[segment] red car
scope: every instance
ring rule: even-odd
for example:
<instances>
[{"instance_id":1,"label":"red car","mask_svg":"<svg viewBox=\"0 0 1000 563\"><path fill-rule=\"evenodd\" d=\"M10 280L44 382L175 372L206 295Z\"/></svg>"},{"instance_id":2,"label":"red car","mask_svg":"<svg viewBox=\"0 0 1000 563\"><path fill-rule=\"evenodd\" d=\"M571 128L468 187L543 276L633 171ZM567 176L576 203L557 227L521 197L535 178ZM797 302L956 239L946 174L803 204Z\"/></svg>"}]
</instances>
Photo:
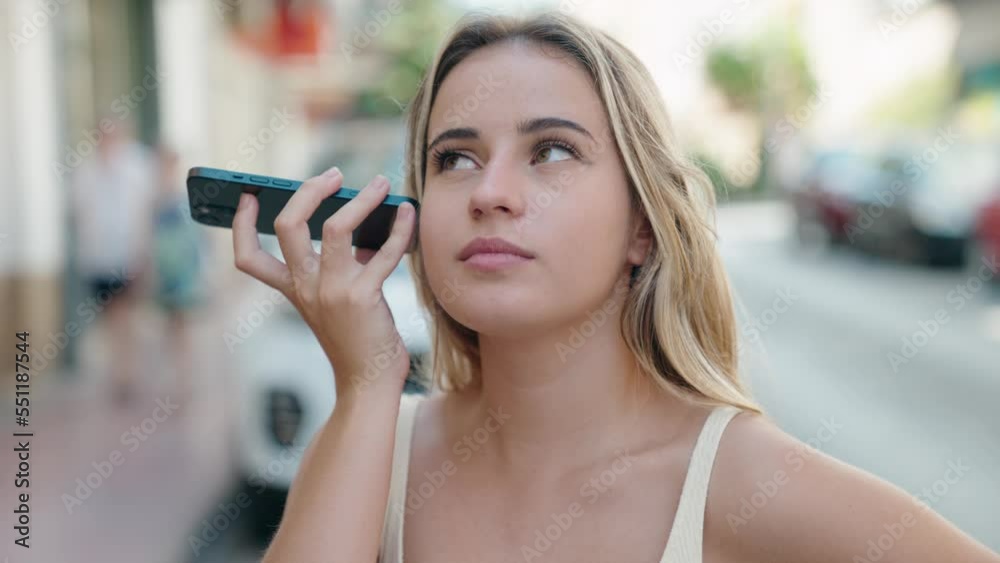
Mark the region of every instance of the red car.
<instances>
[{"instance_id":1,"label":"red car","mask_svg":"<svg viewBox=\"0 0 1000 563\"><path fill-rule=\"evenodd\" d=\"M859 203L863 200L862 194L871 187L872 176L878 172L871 158L863 154L846 150L822 152L817 155L805 174L801 185L789 195L796 219L796 233L800 241L807 243L826 242L837 244L848 242L848 226L856 216Z\"/></svg>"},{"instance_id":2,"label":"red car","mask_svg":"<svg viewBox=\"0 0 1000 563\"><path fill-rule=\"evenodd\" d=\"M1000 261L1000 192L997 192L981 209L978 216L976 226L976 235L981 249L982 255L988 259L995 257ZM993 281L1000 283L1000 276L994 276Z\"/></svg>"}]
</instances>

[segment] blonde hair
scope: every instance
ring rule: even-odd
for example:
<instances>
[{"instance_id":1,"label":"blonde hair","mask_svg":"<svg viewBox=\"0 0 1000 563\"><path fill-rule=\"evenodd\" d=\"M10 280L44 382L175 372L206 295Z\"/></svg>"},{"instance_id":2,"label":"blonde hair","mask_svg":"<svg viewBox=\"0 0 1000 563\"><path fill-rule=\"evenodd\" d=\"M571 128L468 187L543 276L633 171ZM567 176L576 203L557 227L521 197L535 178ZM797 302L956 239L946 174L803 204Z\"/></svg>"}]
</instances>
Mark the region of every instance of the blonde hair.
<instances>
[{"instance_id":1,"label":"blonde hair","mask_svg":"<svg viewBox=\"0 0 1000 563\"><path fill-rule=\"evenodd\" d=\"M634 54L614 38L567 15L553 11L522 18L472 12L459 20L439 49L408 108L405 171L406 194L421 202L426 168L427 133L432 105L446 76L475 50L503 42L522 41L568 53L590 76L607 112L610 129L628 178L632 206L649 220L654 241L649 257L636 273L624 302L620 330L642 370L651 375L663 389L689 401L713 405L726 404L761 413L739 378L737 329L729 282L715 247L714 217L715 193L707 175L683 156L676 145L665 106L651 75ZM433 295L419 250L410 255L411 270L422 304L431 312L432 361L421 367L421 375L441 390L461 389L482 382L477 334L448 315Z\"/></svg>"}]
</instances>

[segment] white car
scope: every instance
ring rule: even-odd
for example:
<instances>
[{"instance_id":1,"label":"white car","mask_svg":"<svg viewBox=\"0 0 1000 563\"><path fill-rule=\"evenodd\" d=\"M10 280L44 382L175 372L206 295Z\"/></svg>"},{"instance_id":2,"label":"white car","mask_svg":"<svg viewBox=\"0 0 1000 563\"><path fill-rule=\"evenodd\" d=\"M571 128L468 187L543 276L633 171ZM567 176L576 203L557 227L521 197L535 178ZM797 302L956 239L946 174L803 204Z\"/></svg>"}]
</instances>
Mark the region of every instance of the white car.
<instances>
[{"instance_id":1,"label":"white car","mask_svg":"<svg viewBox=\"0 0 1000 563\"><path fill-rule=\"evenodd\" d=\"M269 538L279 522L286 495L300 462L305 447L331 413L335 400L332 368L314 335L291 304L284 300L238 349L238 378L241 382L240 419L236 457L244 491L250 498L251 525L255 536ZM383 285L383 294L410 355L412 365L427 357L430 346L427 318L418 302L405 257ZM404 392L426 392L423 386L412 378L412 370ZM262 237L262 245L280 257L274 237Z\"/></svg>"}]
</instances>

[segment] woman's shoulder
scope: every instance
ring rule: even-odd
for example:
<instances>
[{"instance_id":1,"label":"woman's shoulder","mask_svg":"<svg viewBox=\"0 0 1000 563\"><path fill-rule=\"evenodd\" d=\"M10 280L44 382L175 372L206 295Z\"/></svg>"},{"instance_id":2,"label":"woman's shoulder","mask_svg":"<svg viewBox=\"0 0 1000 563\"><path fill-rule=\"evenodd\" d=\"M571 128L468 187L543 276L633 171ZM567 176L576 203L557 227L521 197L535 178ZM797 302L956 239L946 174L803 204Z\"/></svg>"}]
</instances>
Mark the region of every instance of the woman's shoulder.
<instances>
[{"instance_id":1,"label":"woman's shoulder","mask_svg":"<svg viewBox=\"0 0 1000 563\"><path fill-rule=\"evenodd\" d=\"M957 560L960 552L971 545L962 533L904 490L872 474L837 459L821 450L824 444L835 439L842 427L836 418L821 419L812 435L804 441L791 435L766 416L744 411L734 416L721 438L711 478L705 516L705 560L769 561L872 561L874 556L882 562L913 561ZM971 554L965 551L964 561Z\"/></svg>"}]
</instances>

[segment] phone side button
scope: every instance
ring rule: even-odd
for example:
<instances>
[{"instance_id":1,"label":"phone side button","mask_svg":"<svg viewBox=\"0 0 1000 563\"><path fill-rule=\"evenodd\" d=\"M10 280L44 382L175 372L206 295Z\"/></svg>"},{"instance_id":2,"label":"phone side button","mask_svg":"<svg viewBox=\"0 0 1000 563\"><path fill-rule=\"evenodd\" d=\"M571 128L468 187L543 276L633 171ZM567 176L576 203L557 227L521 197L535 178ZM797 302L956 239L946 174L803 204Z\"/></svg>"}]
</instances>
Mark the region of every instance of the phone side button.
<instances>
[{"instance_id":1,"label":"phone side button","mask_svg":"<svg viewBox=\"0 0 1000 563\"><path fill-rule=\"evenodd\" d=\"M269 183L269 179L265 177L254 176L250 176L250 180L256 183L266 184Z\"/></svg>"},{"instance_id":2,"label":"phone side button","mask_svg":"<svg viewBox=\"0 0 1000 563\"><path fill-rule=\"evenodd\" d=\"M290 181L280 180L274 179L271 183L277 186L287 187L291 187L292 183Z\"/></svg>"}]
</instances>

